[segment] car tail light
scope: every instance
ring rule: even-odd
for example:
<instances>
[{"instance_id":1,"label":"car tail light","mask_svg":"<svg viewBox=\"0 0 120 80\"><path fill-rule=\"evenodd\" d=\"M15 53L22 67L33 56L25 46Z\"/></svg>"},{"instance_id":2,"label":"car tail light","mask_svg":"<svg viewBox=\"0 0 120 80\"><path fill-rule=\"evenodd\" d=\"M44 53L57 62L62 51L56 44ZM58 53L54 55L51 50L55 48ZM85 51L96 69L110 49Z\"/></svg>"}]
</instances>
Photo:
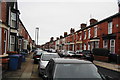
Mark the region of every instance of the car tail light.
<instances>
[{"instance_id":1,"label":"car tail light","mask_svg":"<svg viewBox=\"0 0 120 80\"><path fill-rule=\"evenodd\" d=\"M79 54L82 56L83 56L83 54Z\"/></svg>"},{"instance_id":2,"label":"car tail light","mask_svg":"<svg viewBox=\"0 0 120 80\"><path fill-rule=\"evenodd\" d=\"M41 56L35 56L35 58L39 58Z\"/></svg>"}]
</instances>

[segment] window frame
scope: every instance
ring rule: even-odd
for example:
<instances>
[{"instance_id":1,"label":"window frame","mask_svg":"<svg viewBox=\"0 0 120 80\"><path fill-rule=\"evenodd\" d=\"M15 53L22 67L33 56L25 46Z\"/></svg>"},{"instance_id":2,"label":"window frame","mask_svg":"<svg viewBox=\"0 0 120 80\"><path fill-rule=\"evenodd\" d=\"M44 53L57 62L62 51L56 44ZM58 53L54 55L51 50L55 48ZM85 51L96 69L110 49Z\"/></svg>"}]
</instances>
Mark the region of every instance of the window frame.
<instances>
[{"instance_id":1,"label":"window frame","mask_svg":"<svg viewBox=\"0 0 120 80\"><path fill-rule=\"evenodd\" d=\"M86 35L86 31L84 31L84 40L85 40L87 36Z\"/></svg>"},{"instance_id":2,"label":"window frame","mask_svg":"<svg viewBox=\"0 0 120 80\"><path fill-rule=\"evenodd\" d=\"M103 48L109 49L108 48L108 40L104 40L103 41ZM107 42L105 47L105 41Z\"/></svg>"},{"instance_id":3,"label":"window frame","mask_svg":"<svg viewBox=\"0 0 120 80\"><path fill-rule=\"evenodd\" d=\"M96 25L94 28L94 37L97 37L97 32L98 30Z\"/></svg>"},{"instance_id":4,"label":"window frame","mask_svg":"<svg viewBox=\"0 0 120 80\"><path fill-rule=\"evenodd\" d=\"M17 14L12 12L11 13L11 26L12 28L16 28L16 27L17 23L16 25L17 16L16 18ZM13 24L13 22L14 22L14 23Z\"/></svg>"},{"instance_id":5,"label":"window frame","mask_svg":"<svg viewBox=\"0 0 120 80\"><path fill-rule=\"evenodd\" d=\"M15 50L15 36L14 35L10 35L10 51L14 51ZM14 42L12 42L12 37L14 38ZM12 50L12 47L14 47L14 49ZM12 46L13 45L13 46Z\"/></svg>"},{"instance_id":6,"label":"window frame","mask_svg":"<svg viewBox=\"0 0 120 80\"><path fill-rule=\"evenodd\" d=\"M116 39L111 39L110 42L110 52L113 47L114 47L114 51L111 53L115 53L115 40ZM112 40L114 41L114 45L111 44L112 42Z\"/></svg>"},{"instance_id":7,"label":"window frame","mask_svg":"<svg viewBox=\"0 0 120 80\"><path fill-rule=\"evenodd\" d=\"M88 39L89 39L91 35L90 32L92 30L88 29Z\"/></svg>"},{"instance_id":8,"label":"window frame","mask_svg":"<svg viewBox=\"0 0 120 80\"><path fill-rule=\"evenodd\" d=\"M108 21L108 34L111 34L112 32L112 31L113 25L112 27L113 23L111 20L109 23Z\"/></svg>"},{"instance_id":9,"label":"window frame","mask_svg":"<svg viewBox=\"0 0 120 80\"><path fill-rule=\"evenodd\" d=\"M99 41L95 41L95 48L99 48Z\"/></svg>"}]
</instances>

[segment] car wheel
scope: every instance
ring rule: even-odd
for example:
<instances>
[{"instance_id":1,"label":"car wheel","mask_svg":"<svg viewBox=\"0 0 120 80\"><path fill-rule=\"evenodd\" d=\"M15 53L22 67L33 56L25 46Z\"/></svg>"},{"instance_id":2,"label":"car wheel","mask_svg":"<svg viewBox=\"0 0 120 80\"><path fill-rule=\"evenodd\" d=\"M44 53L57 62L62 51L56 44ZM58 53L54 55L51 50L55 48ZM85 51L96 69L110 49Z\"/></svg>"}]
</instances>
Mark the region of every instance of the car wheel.
<instances>
[{"instance_id":1,"label":"car wheel","mask_svg":"<svg viewBox=\"0 0 120 80\"><path fill-rule=\"evenodd\" d=\"M34 59L34 64L36 64L36 61Z\"/></svg>"}]
</instances>

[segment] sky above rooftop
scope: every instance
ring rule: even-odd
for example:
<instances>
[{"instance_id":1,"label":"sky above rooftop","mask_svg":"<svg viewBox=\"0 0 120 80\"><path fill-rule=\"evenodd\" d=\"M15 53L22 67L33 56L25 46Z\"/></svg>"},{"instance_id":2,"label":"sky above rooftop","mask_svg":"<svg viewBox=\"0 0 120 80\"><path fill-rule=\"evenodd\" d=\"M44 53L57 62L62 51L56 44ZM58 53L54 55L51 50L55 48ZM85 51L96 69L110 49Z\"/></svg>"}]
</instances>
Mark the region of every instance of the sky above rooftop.
<instances>
[{"instance_id":1,"label":"sky above rooftop","mask_svg":"<svg viewBox=\"0 0 120 80\"><path fill-rule=\"evenodd\" d=\"M80 29L80 24L82 23L86 23L88 26L90 18L94 18L98 20L99 21L113 15L118 12L118 9L117 0L81 0L19 0L18 3L18 7L20 11L20 18L22 21L24 25L28 31L28 32L32 38L33 39L35 39L35 28L38 27L39 29L39 43L40 45L45 43L49 41L50 41L50 37L54 37L55 40L57 36L58 38L59 36L64 34L64 32L68 32L69 35L70 31L70 28L75 28L75 32L76 31Z\"/></svg>"}]
</instances>

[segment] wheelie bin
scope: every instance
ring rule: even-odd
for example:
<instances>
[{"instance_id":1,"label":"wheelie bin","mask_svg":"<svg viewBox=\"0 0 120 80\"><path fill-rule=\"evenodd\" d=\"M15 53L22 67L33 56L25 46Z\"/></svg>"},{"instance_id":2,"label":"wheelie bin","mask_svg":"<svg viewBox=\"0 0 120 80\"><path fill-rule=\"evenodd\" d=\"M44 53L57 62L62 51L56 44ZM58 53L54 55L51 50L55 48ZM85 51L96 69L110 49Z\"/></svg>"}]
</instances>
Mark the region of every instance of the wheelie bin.
<instances>
[{"instance_id":1,"label":"wheelie bin","mask_svg":"<svg viewBox=\"0 0 120 80\"><path fill-rule=\"evenodd\" d=\"M17 70L18 69L19 59L20 56L18 55L9 55L9 59L10 57L9 62L9 70Z\"/></svg>"},{"instance_id":2,"label":"wheelie bin","mask_svg":"<svg viewBox=\"0 0 120 80\"><path fill-rule=\"evenodd\" d=\"M18 57L19 55L18 63L18 67L16 68L21 69L22 59L22 55L21 54L17 54Z\"/></svg>"}]
</instances>

